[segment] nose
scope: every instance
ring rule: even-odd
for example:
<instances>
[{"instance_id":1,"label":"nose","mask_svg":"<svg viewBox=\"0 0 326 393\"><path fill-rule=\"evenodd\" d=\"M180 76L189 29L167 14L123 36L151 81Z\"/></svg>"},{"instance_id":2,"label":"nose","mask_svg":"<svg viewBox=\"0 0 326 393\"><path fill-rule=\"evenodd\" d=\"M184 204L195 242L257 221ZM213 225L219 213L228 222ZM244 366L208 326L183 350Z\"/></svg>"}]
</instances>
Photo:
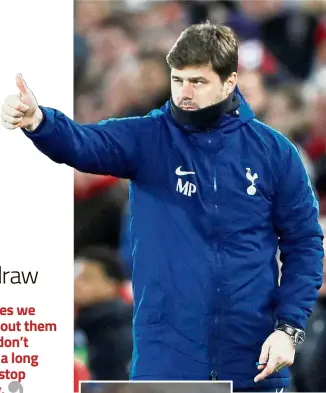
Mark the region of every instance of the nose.
<instances>
[{"instance_id":1,"label":"nose","mask_svg":"<svg viewBox=\"0 0 326 393\"><path fill-rule=\"evenodd\" d=\"M194 95L193 87L190 83L186 82L185 82L182 87L181 96L182 94L182 99L188 99L192 100Z\"/></svg>"}]
</instances>

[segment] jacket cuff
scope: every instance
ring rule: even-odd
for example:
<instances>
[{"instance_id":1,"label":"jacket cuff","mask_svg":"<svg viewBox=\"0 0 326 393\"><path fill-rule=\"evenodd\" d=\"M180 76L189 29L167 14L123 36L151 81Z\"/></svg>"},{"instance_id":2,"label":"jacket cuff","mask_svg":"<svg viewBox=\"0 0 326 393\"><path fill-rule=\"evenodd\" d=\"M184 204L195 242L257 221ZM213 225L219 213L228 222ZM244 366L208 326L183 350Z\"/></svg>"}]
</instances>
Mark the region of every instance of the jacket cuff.
<instances>
[{"instance_id":1,"label":"jacket cuff","mask_svg":"<svg viewBox=\"0 0 326 393\"><path fill-rule=\"evenodd\" d=\"M276 317L277 323L283 323L300 329L305 330L308 318L307 314L301 309L298 307L293 305L285 304L281 304L277 307L276 312Z\"/></svg>"},{"instance_id":2,"label":"jacket cuff","mask_svg":"<svg viewBox=\"0 0 326 393\"><path fill-rule=\"evenodd\" d=\"M33 131L32 132L27 130L27 129L22 128L23 133L29 138L32 139L37 138L38 135L43 136L53 131L54 127L55 114L55 110L51 108L47 108L40 106L39 107L43 114L43 119L39 126Z\"/></svg>"},{"instance_id":3,"label":"jacket cuff","mask_svg":"<svg viewBox=\"0 0 326 393\"><path fill-rule=\"evenodd\" d=\"M295 328L297 328L303 330L304 330L302 326L296 322L294 322L291 320L281 319L283 320L278 320L275 326L276 327L280 325L289 325Z\"/></svg>"}]
</instances>

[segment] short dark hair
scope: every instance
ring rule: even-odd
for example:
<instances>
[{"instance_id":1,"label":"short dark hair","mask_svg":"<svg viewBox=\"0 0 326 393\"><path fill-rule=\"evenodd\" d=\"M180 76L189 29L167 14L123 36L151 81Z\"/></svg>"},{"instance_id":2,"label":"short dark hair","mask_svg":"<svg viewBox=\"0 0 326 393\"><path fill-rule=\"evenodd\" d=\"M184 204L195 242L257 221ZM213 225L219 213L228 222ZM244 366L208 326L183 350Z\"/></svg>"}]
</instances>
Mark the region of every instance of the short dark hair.
<instances>
[{"instance_id":1,"label":"short dark hair","mask_svg":"<svg viewBox=\"0 0 326 393\"><path fill-rule=\"evenodd\" d=\"M106 246L98 245L90 246L85 248L80 251L75 255L75 259L87 259L87 261L100 264L105 274L108 278L112 278L121 283L125 280L125 274L124 269L117 252Z\"/></svg>"},{"instance_id":2,"label":"short dark hair","mask_svg":"<svg viewBox=\"0 0 326 393\"><path fill-rule=\"evenodd\" d=\"M209 22L192 25L182 32L180 36L170 51L166 58L167 62L171 68L182 69L188 66L198 66L211 64L213 69L219 76L223 82L234 72L237 72L238 66L238 46L236 36L232 29L224 25L216 25Z\"/></svg>"},{"instance_id":3,"label":"short dark hair","mask_svg":"<svg viewBox=\"0 0 326 393\"><path fill-rule=\"evenodd\" d=\"M129 40L130 39L134 39L135 37L135 32L133 28L125 14L126 13L118 13L120 14L116 14L113 16L111 15L104 19L101 23L100 27L103 28L111 29L116 28L122 30Z\"/></svg>"}]
</instances>

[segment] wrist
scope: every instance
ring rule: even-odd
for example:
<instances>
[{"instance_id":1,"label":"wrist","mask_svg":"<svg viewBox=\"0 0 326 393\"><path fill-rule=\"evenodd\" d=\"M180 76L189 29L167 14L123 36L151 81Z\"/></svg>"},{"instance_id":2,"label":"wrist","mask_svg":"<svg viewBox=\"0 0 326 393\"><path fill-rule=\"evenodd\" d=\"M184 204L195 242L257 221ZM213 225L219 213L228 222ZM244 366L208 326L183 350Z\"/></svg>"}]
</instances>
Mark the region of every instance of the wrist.
<instances>
[{"instance_id":1,"label":"wrist","mask_svg":"<svg viewBox=\"0 0 326 393\"><path fill-rule=\"evenodd\" d=\"M26 129L27 131L32 132L36 130L38 128L42 121L44 117L43 113L39 107L37 107L37 109L33 117L33 122L30 126L26 127Z\"/></svg>"},{"instance_id":2,"label":"wrist","mask_svg":"<svg viewBox=\"0 0 326 393\"><path fill-rule=\"evenodd\" d=\"M282 331L283 333L288 335L291 339L295 348L303 343L305 338L305 334L303 330L288 324L278 324L275 329L276 330Z\"/></svg>"}]
</instances>

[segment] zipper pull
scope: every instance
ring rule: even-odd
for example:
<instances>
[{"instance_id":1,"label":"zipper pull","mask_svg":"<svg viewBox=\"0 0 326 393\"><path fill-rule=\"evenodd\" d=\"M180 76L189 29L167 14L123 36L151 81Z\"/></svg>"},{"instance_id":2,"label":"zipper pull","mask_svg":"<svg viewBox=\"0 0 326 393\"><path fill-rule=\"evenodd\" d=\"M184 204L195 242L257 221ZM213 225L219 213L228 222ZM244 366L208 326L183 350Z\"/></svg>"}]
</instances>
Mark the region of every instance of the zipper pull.
<instances>
[{"instance_id":1,"label":"zipper pull","mask_svg":"<svg viewBox=\"0 0 326 393\"><path fill-rule=\"evenodd\" d=\"M217 380L217 372L213 370L212 372L211 370L211 379L215 381Z\"/></svg>"}]
</instances>

